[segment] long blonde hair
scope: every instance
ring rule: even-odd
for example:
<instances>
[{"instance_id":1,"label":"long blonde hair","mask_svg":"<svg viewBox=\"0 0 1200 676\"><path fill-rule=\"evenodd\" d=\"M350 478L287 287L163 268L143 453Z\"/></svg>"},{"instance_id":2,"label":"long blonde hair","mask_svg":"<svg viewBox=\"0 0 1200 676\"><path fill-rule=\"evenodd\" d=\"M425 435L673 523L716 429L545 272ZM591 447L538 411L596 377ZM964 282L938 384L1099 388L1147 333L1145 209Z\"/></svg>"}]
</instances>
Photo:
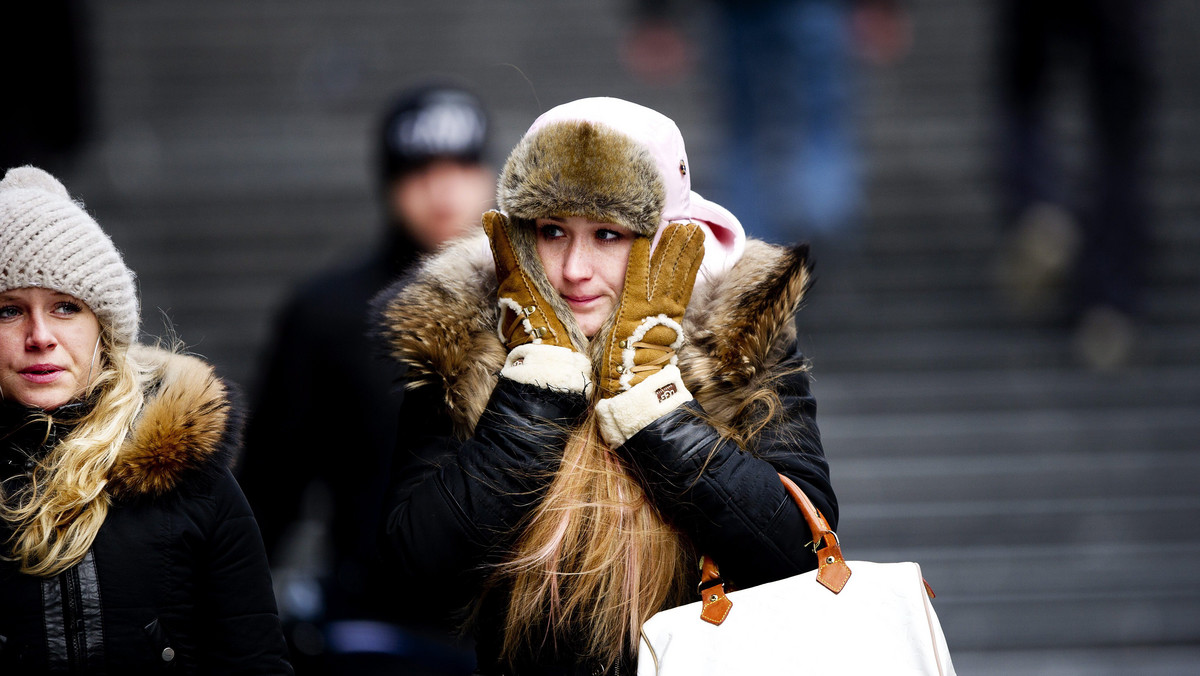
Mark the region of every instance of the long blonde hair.
<instances>
[{"instance_id":1,"label":"long blonde hair","mask_svg":"<svg viewBox=\"0 0 1200 676\"><path fill-rule=\"evenodd\" d=\"M602 441L593 403L586 421L572 432L546 494L526 522L511 557L498 566L491 582L498 587L507 582L510 590L501 656L511 661L525 651L537 651L567 636L583 643L566 646L610 666L624 653L635 654L642 624L658 611L690 600L699 577L697 552L688 538L664 521L645 493L632 468ZM699 413L700 418L716 429L722 441L747 450L762 432L787 415L779 395L780 381L808 371L806 363L788 368L771 368L753 383L741 383L735 405L723 406L719 396L709 404L720 413ZM691 376L684 379L692 392L711 391L712 380ZM772 428L797 446L801 443L791 425ZM717 450L714 446L702 466L702 473Z\"/></svg>"},{"instance_id":2,"label":"long blonde hair","mask_svg":"<svg viewBox=\"0 0 1200 676\"><path fill-rule=\"evenodd\" d=\"M499 567L493 580L509 584L511 592L505 625L503 656L510 661L526 650L536 652L568 636L574 639L568 647L610 666L623 653L635 651L642 623L658 610L683 600L689 571L694 568L692 549L684 536L663 520L624 461L602 442L594 411L581 426L572 432L548 491L531 515L517 543L512 557Z\"/></svg>"},{"instance_id":3,"label":"long blonde hair","mask_svg":"<svg viewBox=\"0 0 1200 676\"><path fill-rule=\"evenodd\" d=\"M82 397L95 400L95 404L75 422L74 429L37 464L26 485L8 496L0 485L0 515L14 531L6 544L12 548L3 558L20 562L21 573L45 577L53 576L81 561L90 548L108 513L111 501L105 491L109 474L144 402L143 384L148 372L130 355L127 346L117 346L112 331L101 325L98 371L86 386ZM42 415L48 433L54 421L53 411Z\"/></svg>"}]
</instances>

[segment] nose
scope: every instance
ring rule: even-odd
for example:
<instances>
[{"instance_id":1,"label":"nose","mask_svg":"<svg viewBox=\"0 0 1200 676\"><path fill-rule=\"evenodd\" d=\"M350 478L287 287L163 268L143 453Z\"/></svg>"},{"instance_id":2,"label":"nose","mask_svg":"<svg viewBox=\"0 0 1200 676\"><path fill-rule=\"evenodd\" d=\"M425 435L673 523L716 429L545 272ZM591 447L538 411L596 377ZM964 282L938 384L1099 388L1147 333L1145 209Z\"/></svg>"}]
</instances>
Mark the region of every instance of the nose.
<instances>
[{"instance_id":1,"label":"nose","mask_svg":"<svg viewBox=\"0 0 1200 676\"><path fill-rule=\"evenodd\" d=\"M46 318L41 316L37 313L31 313L27 326L26 347L27 351L36 351L53 349L56 345L57 341L47 322Z\"/></svg>"},{"instance_id":2,"label":"nose","mask_svg":"<svg viewBox=\"0 0 1200 676\"><path fill-rule=\"evenodd\" d=\"M568 245L563 263L562 274L564 279L573 282L583 281L590 278L593 273L592 251L586 238L573 237Z\"/></svg>"}]
</instances>

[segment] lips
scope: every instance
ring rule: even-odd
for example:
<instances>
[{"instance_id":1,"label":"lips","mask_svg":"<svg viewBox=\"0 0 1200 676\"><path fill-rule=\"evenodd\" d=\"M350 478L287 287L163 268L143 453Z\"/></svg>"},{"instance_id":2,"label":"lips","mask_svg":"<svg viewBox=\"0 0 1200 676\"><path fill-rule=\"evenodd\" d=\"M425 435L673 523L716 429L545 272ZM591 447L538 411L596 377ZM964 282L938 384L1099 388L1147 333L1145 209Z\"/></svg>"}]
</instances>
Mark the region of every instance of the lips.
<instances>
[{"instance_id":1,"label":"lips","mask_svg":"<svg viewBox=\"0 0 1200 676\"><path fill-rule=\"evenodd\" d=\"M49 383L55 381L64 370L62 367L52 364L36 364L20 370L19 373L22 378L34 383Z\"/></svg>"},{"instance_id":2,"label":"lips","mask_svg":"<svg viewBox=\"0 0 1200 676\"><path fill-rule=\"evenodd\" d=\"M569 296L563 296L569 303L577 305L585 305L598 299L602 296L597 295L589 296Z\"/></svg>"}]
</instances>

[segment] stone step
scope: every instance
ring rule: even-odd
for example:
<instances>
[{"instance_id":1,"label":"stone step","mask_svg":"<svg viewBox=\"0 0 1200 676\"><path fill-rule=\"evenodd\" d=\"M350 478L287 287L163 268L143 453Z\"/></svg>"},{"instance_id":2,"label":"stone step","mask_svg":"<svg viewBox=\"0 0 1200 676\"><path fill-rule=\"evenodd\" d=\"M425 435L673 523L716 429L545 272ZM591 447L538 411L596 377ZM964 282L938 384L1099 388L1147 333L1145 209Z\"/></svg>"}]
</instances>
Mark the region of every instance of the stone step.
<instances>
[{"instance_id":1,"label":"stone step","mask_svg":"<svg viewBox=\"0 0 1200 676\"><path fill-rule=\"evenodd\" d=\"M1054 408L1077 409L1086 408L1119 409L1133 400L1144 406L1186 403L1200 405L1200 364L1165 367L1150 367L1117 374L1101 374L1073 369L966 369L951 371L904 372L817 373L812 388L817 397L821 414L850 415L918 413L924 411L1024 411Z\"/></svg>"},{"instance_id":2,"label":"stone step","mask_svg":"<svg viewBox=\"0 0 1200 676\"><path fill-rule=\"evenodd\" d=\"M1163 448L1170 450L1194 447L1194 438L1200 434L1200 422L1196 402L1142 406L1132 400L1124 410L1085 407L1077 409L1043 408L1027 411L925 412L898 414L823 415L820 424L826 447L837 452L840 459L865 457L888 458L952 457L1042 454L1048 450L1067 451L1125 452L1130 450Z\"/></svg>"},{"instance_id":3,"label":"stone step","mask_svg":"<svg viewBox=\"0 0 1200 676\"><path fill-rule=\"evenodd\" d=\"M957 658L959 652L1003 647L1013 649L1108 647L1115 644L1150 644L1193 643L1200 639L1200 572L1192 563L1200 552L1197 544L1165 542L1144 539L1128 545L1055 543L1033 534L1027 544L965 548L941 548L916 545L898 549L857 548L844 536L843 550L849 561L917 561L937 596L934 602L959 672L966 673ZM1137 552L1154 552L1153 575L1146 574L1147 562Z\"/></svg>"},{"instance_id":4,"label":"stone step","mask_svg":"<svg viewBox=\"0 0 1200 676\"><path fill-rule=\"evenodd\" d=\"M803 351L812 359L816 374L848 372L888 372L915 373L985 368L1058 369L1075 366L1071 332L1049 329L998 329L994 326L967 329L961 327L885 329L809 330L802 315L800 341ZM1137 349L1132 359L1135 366L1196 364L1196 329L1193 321L1175 326L1157 326L1143 329L1135 338Z\"/></svg>"}]
</instances>

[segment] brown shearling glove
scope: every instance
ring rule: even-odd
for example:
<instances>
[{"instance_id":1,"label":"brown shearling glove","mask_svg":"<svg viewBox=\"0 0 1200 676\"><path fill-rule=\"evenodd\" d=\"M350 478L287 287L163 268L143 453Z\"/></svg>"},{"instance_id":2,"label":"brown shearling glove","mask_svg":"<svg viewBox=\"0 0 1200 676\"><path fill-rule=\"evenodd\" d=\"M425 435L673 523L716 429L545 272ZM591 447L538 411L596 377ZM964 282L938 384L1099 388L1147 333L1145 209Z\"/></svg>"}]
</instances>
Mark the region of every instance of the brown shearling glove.
<instances>
[{"instance_id":1,"label":"brown shearling glove","mask_svg":"<svg viewBox=\"0 0 1200 676\"><path fill-rule=\"evenodd\" d=\"M499 283L498 298L501 309L498 329L508 351L525 344L544 344L573 349L569 333L548 302L539 292L520 265L508 234L509 219L499 211L491 210L483 215L482 224L490 242Z\"/></svg>"},{"instance_id":2,"label":"brown shearling glove","mask_svg":"<svg viewBox=\"0 0 1200 676\"><path fill-rule=\"evenodd\" d=\"M613 326L604 349L599 377L602 398L610 398L626 391L675 362L675 352L683 343L682 320L691 296L696 275L703 257L705 234L695 223L671 223L666 226L651 256L651 238L637 237L632 245L624 284L615 315ZM659 392L659 399L672 394Z\"/></svg>"}]
</instances>

